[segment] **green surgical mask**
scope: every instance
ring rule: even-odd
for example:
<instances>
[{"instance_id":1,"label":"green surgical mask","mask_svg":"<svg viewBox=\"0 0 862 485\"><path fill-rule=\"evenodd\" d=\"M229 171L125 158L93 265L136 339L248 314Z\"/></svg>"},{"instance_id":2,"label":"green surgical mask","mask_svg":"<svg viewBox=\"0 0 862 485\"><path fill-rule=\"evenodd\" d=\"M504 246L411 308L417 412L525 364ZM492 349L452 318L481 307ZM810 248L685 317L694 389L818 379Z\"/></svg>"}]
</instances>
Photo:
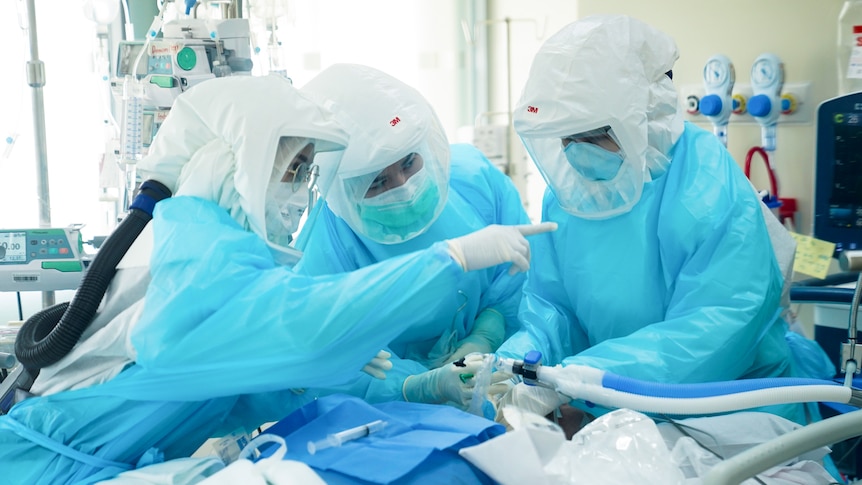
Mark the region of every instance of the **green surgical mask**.
<instances>
[{"instance_id":1,"label":"green surgical mask","mask_svg":"<svg viewBox=\"0 0 862 485\"><path fill-rule=\"evenodd\" d=\"M395 235L404 238L409 234L425 229L432 220L439 201L439 189L424 168L414 174L401 186L390 190L372 198L364 199L358 203L358 210L360 218L363 222L368 236L378 240L390 239L386 235Z\"/></svg>"}]
</instances>

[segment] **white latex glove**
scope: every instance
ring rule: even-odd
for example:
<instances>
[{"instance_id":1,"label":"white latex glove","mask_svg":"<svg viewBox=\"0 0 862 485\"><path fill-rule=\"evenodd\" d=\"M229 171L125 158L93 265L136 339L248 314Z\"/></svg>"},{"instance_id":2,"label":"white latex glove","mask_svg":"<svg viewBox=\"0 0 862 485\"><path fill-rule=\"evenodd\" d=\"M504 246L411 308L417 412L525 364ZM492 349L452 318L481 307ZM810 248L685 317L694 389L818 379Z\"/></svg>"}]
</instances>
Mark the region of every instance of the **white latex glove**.
<instances>
[{"instance_id":1,"label":"white latex glove","mask_svg":"<svg viewBox=\"0 0 862 485\"><path fill-rule=\"evenodd\" d=\"M456 363L448 364L421 374L409 376L404 382L402 389L404 400L410 402L421 402L434 404L451 403L466 409L471 403L474 384L473 376L481 369L485 358L482 354L470 354L464 358L463 367ZM501 372L494 372L491 377L491 383L488 390L488 394L496 394L506 389L502 381L510 379L511 375Z\"/></svg>"},{"instance_id":2,"label":"white latex glove","mask_svg":"<svg viewBox=\"0 0 862 485\"><path fill-rule=\"evenodd\" d=\"M502 314L491 308L487 308L480 313L475 320L470 334L456 344L456 349L453 353L446 361L447 364L458 360L471 353L481 353L483 354L495 352L503 342L505 335L505 320Z\"/></svg>"},{"instance_id":3,"label":"white latex glove","mask_svg":"<svg viewBox=\"0 0 862 485\"><path fill-rule=\"evenodd\" d=\"M391 355L388 351L381 350L370 362L363 367L362 371L378 379L385 380L386 378L386 371L392 369L392 364L390 360Z\"/></svg>"},{"instance_id":4,"label":"white latex glove","mask_svg":"<svg viewBox=\"0 0 862 485\"><path fill-rule=\"evenodd\" d=\"M461 237L447 240L450 254L462 267L466 271L483 269L505 263L513 263L508 274L514 274L520 271L525 271L529 270L530 252L530 246L525 237L537 234L557 230L557 224L553 222L543 222L545 223L506 226L502 225L491 225Z\"/></svg>"},{"instance_id":5,"label":"white latex glove","mask_svg":"<svg viewBox=\"0 0 862 485\"><path fill-rule=\"evenodd\" d=\"M531 412L540 416L545 416L564 404L568 403L571 399L553 389L537 386L531 386L523 383L519 383L508 390L496 404L497 412L497 421L502 423L502 409L508 405L513 405L523 410Z\"/></svg>"}]
</instances>

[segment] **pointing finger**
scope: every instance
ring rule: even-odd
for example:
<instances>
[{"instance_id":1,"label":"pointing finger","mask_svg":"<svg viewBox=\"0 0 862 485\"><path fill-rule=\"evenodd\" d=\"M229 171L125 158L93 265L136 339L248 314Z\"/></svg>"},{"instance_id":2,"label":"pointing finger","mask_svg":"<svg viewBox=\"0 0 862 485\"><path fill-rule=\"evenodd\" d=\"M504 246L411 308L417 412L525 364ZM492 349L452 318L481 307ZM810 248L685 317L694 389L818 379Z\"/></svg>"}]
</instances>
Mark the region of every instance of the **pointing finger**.
<instances>
[{"instance_id":1,"label":"pointing finger","mask_svg":"<svg viewBox=\"0 0 862 485\"><path fill-rule=\"evenodd\" d=\"M554 231L558 228L557 223L553 222L542 222L544 223L534 224L517 225L515 226L518 230L523 236L528 236L548 232Z\"/></svg>"}]
</instances>

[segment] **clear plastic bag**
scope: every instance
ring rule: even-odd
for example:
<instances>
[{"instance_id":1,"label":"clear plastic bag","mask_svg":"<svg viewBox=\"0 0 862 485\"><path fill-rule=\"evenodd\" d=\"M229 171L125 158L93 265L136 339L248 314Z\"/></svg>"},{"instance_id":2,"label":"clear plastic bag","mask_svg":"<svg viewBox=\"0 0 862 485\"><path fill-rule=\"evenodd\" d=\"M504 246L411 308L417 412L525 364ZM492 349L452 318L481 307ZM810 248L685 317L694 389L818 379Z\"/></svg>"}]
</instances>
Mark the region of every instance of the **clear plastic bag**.
<instances>
[{"instance_id":1,"label":"clear plastic bag","mask_svg":"<svg viewBox=\"0 0 862 485\"><path fill-rule=\"evenodd\" d=\"M567 477L567 481L561 483L619 485L637 483L643 485L649 484L664 485L681 484L685 482L685 477L676 465L672 463L670 453L654 422L644 414L626 409L619 409L604 415L590 423L574 436L570 442L565 442L553 460L546 465L545 469L548 474L557 477Z\"/></svg>"},{"instance_id":2,"label":"clear plastic bag","mask_svg":"<svg viewBox=\"0 0 862 485\"><path fill-rule=\"evenodd\" d=\"M589 424L567 441L561 428L544 417L506 405L502 413L514 430L479 445L461 450L461 455L502 485L517 485L527 482L548 485L629 485L635 483L642 485L681 485L686 483L682 471L672 462L670 453L661 434L651 419L641 413L624 409L608 413Z\"/></svg>"}]
</instances>

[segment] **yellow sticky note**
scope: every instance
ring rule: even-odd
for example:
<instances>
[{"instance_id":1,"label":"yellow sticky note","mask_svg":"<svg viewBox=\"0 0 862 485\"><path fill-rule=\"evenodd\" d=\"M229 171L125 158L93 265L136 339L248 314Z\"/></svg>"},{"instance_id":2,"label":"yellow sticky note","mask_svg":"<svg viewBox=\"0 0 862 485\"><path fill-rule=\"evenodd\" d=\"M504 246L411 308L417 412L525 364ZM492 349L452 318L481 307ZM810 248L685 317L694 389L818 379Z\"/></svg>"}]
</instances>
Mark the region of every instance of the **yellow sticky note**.
<instances>
[{"instance_id":1,"label":"yellow sticky note","mask_svg":"<svg viewBox=\"0 0 862 485\"><path fill-rule=\"evenodd\" d=\"M791 234L797 242L797 247L793 266L794 272L799 272L814 277L822 279L826 277L835 248L835 244L827 241L817 239L812 237L791 232Z\"/></svg>"}]
</instances>

